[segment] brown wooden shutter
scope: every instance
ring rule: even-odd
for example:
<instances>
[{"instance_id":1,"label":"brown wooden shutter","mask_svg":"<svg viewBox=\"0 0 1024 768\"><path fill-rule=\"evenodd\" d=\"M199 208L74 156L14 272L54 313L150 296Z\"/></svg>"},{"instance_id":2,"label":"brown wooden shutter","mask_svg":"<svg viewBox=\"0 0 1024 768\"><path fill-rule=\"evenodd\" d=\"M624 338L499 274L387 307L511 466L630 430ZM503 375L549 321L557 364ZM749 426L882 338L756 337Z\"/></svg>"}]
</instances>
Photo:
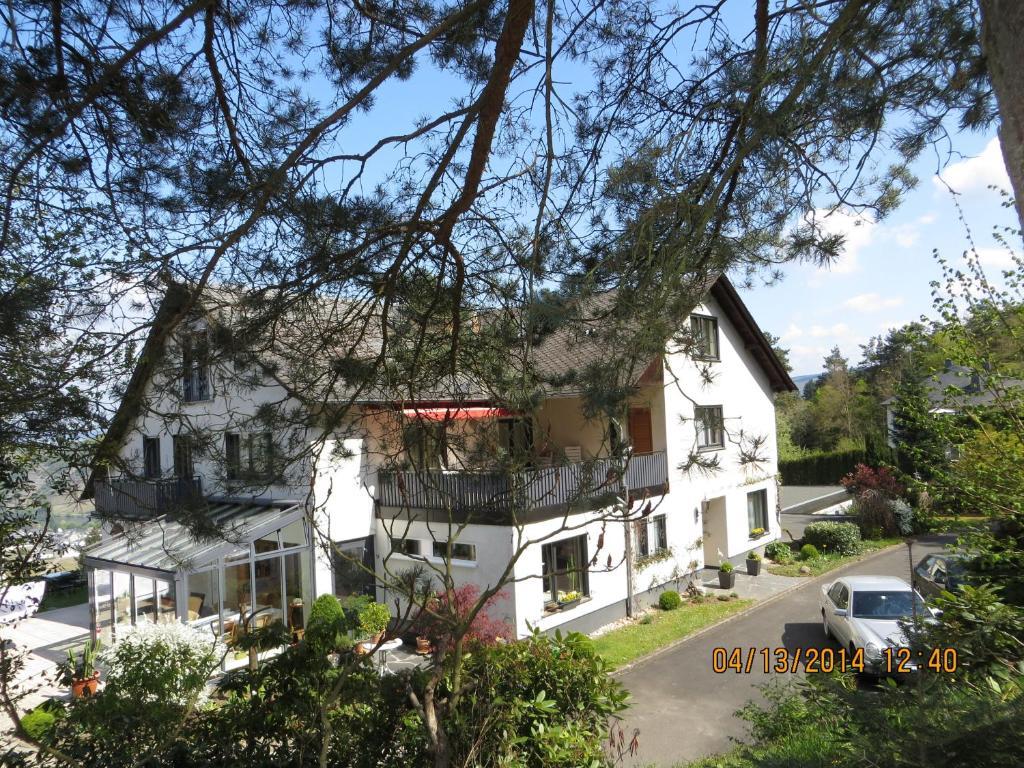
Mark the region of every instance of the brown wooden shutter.
<instances>
[{"instance_id":1,"label":"brown wooden shutter","mask_svg":"<svg viewBox=\"0 0 1024 768\"><path fill-rule=\"evenodd\" d=\"M628 415L628 425L630 439L634 453L644 454L653 452L653 442L651 418L651 412L649 408L630 408Z\"/></svg>"}]
</instances>

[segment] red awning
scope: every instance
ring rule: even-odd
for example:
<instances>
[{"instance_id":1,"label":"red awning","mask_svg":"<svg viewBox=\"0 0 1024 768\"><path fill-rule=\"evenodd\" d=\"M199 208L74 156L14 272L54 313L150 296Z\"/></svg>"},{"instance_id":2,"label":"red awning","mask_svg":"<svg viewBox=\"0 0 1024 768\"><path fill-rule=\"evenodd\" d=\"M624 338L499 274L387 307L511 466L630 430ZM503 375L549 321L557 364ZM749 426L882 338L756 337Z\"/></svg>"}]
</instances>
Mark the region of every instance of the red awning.
<instances>
[{"instance_id":1,"label":"red awning","mask_svg":"<svg viewBox=\"0 0 1024 768\"><path fill-rule=\"evenodd\" d=\"M403 408L401 412L406 417L437 421L510 417L521 415L517 412L506 408L490 407L435 407Z\"/></svg>"}]
</instances>

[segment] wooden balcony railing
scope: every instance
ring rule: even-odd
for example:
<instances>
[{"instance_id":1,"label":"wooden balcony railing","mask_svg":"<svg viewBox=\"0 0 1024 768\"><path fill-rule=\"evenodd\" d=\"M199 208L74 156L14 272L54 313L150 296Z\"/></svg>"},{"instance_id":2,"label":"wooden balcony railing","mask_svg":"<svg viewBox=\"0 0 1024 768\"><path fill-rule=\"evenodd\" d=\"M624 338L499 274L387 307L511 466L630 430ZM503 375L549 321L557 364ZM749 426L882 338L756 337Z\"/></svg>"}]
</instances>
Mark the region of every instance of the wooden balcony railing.
<instances>
[{"instance_id":1,"label":"wooden balcony railing","mask_svg":"<svg viewBox=\"0 0 1024 768\"><path fill-rule=\"evenodd\" d=\"M515 517L527 518L532 513L544 510L590 509L609 504L625 490L613 459L597 459L571 464L512 472L424 471L382 471L378 473L377 500L382 508L443 510L458 518L474 513L482 523L507 524ZM652 495L665 492L668 484L667 458L663 452L631 456L626 466L625 481L633 498L645 492Z\"/></svg>"},{"instance_id":2,"label":"wooden balcony railing","mask_svg":"<svg viewBox=\"0 0 1024 768\"><path fill-rule=\"evenodd\" d=\"M202 500L202 482L199 476L184 478L149 479L119 478L96 481L94 500L97 513L128 518L148 518L164 514L176 508Z\"/></svg>"}]
</instances>

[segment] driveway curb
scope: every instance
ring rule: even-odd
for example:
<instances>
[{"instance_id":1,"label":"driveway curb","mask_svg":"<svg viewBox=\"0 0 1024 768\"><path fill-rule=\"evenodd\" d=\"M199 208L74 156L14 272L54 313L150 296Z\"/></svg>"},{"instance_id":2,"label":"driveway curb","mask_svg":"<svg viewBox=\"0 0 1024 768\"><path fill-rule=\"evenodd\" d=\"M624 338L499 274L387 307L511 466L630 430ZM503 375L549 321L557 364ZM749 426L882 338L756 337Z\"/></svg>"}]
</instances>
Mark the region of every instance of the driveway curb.
<instances>
[{"instance_id":1,"label":"driveway curb","mask_svg":"<svg viewBox=\"0 0 1024 768\"><path fill-rule=\"evenodd\" d=\"M825 579L856 565L869 561L883 554L891 552L907 545L900 543L877 550L864 557L812 578L792 577L798 582L771 596L756 602L748 608L721 619L633 661L613 671L610 676L616 677L664 653L674 649L717 628L747 615L797 590Z\"/></svg>"}]
</instances>

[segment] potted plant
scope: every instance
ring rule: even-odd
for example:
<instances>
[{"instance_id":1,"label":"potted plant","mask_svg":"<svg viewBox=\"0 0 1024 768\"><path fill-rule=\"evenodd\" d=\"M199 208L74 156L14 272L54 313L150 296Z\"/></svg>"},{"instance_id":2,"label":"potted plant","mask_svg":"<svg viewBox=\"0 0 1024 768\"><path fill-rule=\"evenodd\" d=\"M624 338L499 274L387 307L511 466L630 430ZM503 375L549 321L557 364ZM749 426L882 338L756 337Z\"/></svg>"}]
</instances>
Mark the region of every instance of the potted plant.
<instances>
[{"instance_id":1,"label":"potted plant","mask_svg":"<svg viewBox=\"0 0 1024 768\"><path fill-rule=\"evenodd\" d=\"M766 531L763 527L757 527L750 530L749 537L751 539L756 539L761 537L765 535Z\"/></svg>"},{"instance_id":2,"label":"potted plant","mask_svg":"<svg viewBox=\"0 0 1024 768\"><path fill-rule=\"evenodd\" d=\"M733 589L735 582L735 577L734 566L727 560L722 560L719 566L719 572L718 574L720 587L723 589Z\"/></svg>"},{"instance_id":3,"label":"potted plant","mask_svg":"<svg viewBox=\"0 0 1024 768\"><path fill-rule=\"evenodd\" d=\"M582 598L582 594L578 591L575 590L567 592L558 592L558 604L561 609L569 609L574 607L579 604Z\"/></svg>"},{"instance_id":4,"label":"potted plant","mask_svg":"<svg viewBox=\"0 0 1024 768\"><path fill-rule=\"evenodd\" d=\"M746 561L746 567L748 575L753 576L758 576L761 568L761 555L756 552L752 551L747 554Z\"/></svg>"},{"instance_id":5,"label":"potted plant","mask_svg":"<svg viewBox=\"0 0 1024 768\"><path fill-rule=\"evenodd\" d=\"M375 602L371 602L359 611L358 617L359 629L372 645L376 645L380 643L391 619L390 613L386 605Z\"/></svg>"},{"instance_id":6,"label":"potted plant","mask_svg":"<svg viewBox=\"0 0 1024 768\"><path fill-rule=\"evenodd\" d=\"M433 652L433 645L429 637L421 635L416 636L416 653L422 655L427 655Z\"/></svg>"},{"instance_id":7,"label":"potted plant","mask_svg":"<svg viewBox=\"0 0 1024 768\"><path fill-rule=\"evenodd\" d=\"M100 673L95 667L96 656L100 647L100 640L91 640L86 642L78 656L71 650L67 650L67 660L61 667L61 681L71 687L72 695L76 698L95 695L97 691Z\"/></svg>"}]
</instances>

